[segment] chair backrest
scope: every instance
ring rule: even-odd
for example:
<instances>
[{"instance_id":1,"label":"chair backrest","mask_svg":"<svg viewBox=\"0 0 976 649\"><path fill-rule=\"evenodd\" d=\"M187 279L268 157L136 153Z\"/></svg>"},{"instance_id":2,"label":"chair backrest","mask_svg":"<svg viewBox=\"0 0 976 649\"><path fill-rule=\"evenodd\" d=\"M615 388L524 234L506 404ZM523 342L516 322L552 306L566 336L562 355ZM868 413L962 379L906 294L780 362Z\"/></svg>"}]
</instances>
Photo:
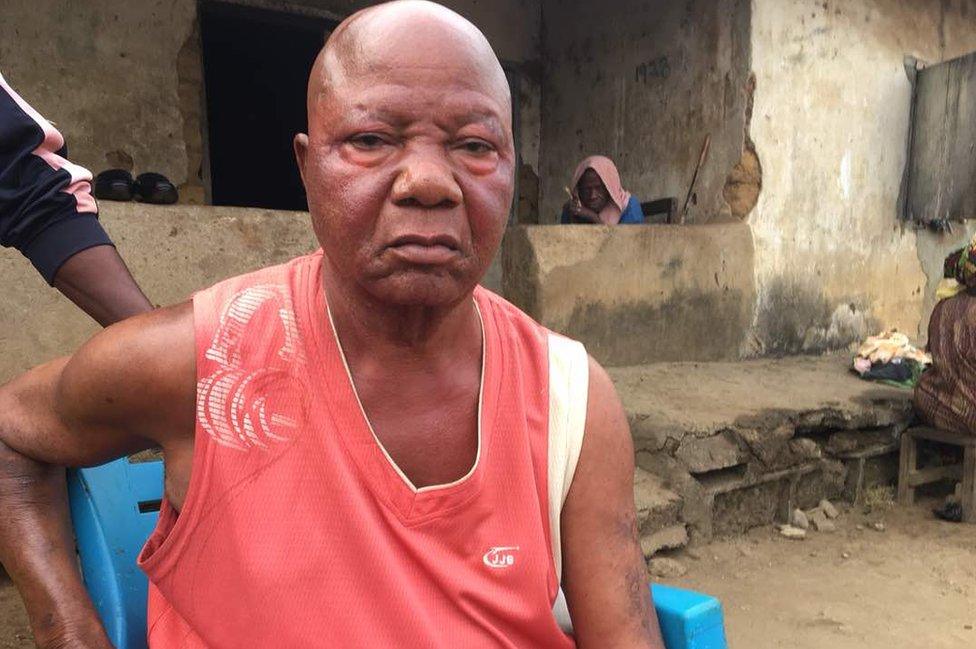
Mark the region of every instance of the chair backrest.
<instances>
[{"instance_id":1,"label":"chair backrest","mask_svg":"<svg viewBox=\"0 0 976 649\"><path fill-rule=\"evenodd\" d=\"M664 198L640 203L645 217L645 223L660 224L667 224L674 223L677 210L677 198Z\"/></svg>"},{"instance_id":2,"label":"chair backrest","mask_svg":"<svg viewBox=\"0 0 976 649\"><path fill-rule=\"evenodd\" d=\"M692 591L659 584L652 584L651 589L655 607L665 644L668 649L728 649L724 629L724 618L720 602L715 597Z\"/></svg>"},{"instance_id":3,"label":"chair backrest","mask_svg":"<svg viewBox=\"0 0 976 649\"><path fill-rule=\"evenodd\" d=\"M163 465L159 459L136 463L124 458L96 467L69 471L68 480L70 506L82 572L86 585L111 641L119 649L146 649L147 577L136 565L137 555L155 526L163 491Z\"/></svg>"},{"instance_id":4,"label":"chair backrest","mask_svg":"<svg viewBox=\"0 0 976 649\"><path fill-rule=\"evenodd\" d=\"M134 462L124 458L96 467L68 471L70 507L84 580L112 643L118 649L146 649L147 577L135 564L138 554L156 524L163 491L163 468L161 460ZM727 649L721 603L711 596L658 584L650 586L667 649ZM568 620L564 600L561 607Z\"/></svg>"}]
</instances>

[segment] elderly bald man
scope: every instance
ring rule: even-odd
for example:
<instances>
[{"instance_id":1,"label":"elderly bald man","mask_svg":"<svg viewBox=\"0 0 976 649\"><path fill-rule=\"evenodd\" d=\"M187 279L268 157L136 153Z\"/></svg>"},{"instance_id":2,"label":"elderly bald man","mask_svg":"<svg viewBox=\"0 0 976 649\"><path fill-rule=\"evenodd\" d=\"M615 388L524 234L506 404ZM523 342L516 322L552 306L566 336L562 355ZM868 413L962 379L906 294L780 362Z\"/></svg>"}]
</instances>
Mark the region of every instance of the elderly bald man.
<instances>
[{"instance_id":1,"label":"elderly bald man","mask_svg":"<svg viewBox=\"0 0 976 649\"><path fill-rule=\"evenodd\" d=\"M98 334L74 355L37 368L0 389L0 438L11 451L48 463L90 465L159 445L166 462L165 497L158 525L139 558L150 579L149 639L152 647L662 647L636 534L632 486L633 450L624 413L606 373L574 342L551 333L478 284L499 246L514 188L510 94L501 68L483 34L460 16L431 3L408 0L363 10L338 27L317 59L309 84L309 132L294 139L320 252L223 282L181 304L133 319ZM35 624L63 629L60 640L104 647L90 620L55 590L79 591L61 559L59 575L40 569L18 576ZM21 493L3 495L7 507L58 537L51 494L29 484ZM20 551L7 539L4 555L34 566L51 548L37 542ZM575 633L561 631L552 611L562 585Z\"/></svg>"}]
</instances>

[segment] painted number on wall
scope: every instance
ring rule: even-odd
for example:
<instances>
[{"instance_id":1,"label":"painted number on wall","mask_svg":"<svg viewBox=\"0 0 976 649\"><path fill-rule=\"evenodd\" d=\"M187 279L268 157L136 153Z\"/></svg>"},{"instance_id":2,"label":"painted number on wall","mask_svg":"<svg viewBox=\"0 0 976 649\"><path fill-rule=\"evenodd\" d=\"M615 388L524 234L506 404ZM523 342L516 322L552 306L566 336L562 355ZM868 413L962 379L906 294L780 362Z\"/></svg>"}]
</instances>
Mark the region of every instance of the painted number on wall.
<instances>
[{"instance_id":1,"label":"painted number on wall","mask_svg":"<svg viewBox=\"0 0 976 649\"><path fill-rule=\"evenodd\" d=\"M635 68L635 81L646 83L651 80L656 79L665 79L669 77L671 73L671 67L667 56L662 56L652 60L638 64Z\"/></svg>"}]
</instances>

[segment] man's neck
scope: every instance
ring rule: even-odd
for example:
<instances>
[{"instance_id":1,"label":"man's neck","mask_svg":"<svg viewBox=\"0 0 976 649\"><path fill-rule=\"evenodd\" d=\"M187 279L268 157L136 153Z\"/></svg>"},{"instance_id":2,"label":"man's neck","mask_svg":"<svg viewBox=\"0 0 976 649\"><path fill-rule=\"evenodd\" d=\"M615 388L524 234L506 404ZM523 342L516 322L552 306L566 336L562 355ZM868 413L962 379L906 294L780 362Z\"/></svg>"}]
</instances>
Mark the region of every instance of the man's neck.
<instances>
[{"instance_id":1,"label":"man's neck","mask_svg":"<svg viewBox=\"0 0 976 649\"><path fill-rule=\"evenodd\" d=\"M322 280L332 321L344 352L351 362L367 353L376 359L431 358L441 355L460 356L470 350L480 357L481 339L481 321L471 293L456 303L434 307L423 305L392 305L378 300L357 286L350 286L326 271Z\"/></svg>"}]
</instances>

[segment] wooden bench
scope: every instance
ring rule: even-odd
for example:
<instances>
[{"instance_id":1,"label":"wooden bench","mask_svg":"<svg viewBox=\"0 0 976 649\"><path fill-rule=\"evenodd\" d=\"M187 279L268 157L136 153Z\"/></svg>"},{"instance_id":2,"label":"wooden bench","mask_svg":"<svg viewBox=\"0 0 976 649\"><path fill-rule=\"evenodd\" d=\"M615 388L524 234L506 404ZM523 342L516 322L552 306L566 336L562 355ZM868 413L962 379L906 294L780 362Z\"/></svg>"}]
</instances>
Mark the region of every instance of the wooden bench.
<instances>
[{"instance_id":1,"label":"wooden bench","mask_svg":"<svg viewBox=\"0 0 976 649\"><path fill-rule=\"evenodd\" d=\"M961 480L961 504L964 522L976 523L976 437L970 436L929 427L912 427L903 432L901 438L898 487L898 503L908 506L914 502L915 487L948 479ZM963 462L959 464L918 468L917 464L918 448L917 442L921 439L963 447Z\"/></svg>"}]
</instances>

